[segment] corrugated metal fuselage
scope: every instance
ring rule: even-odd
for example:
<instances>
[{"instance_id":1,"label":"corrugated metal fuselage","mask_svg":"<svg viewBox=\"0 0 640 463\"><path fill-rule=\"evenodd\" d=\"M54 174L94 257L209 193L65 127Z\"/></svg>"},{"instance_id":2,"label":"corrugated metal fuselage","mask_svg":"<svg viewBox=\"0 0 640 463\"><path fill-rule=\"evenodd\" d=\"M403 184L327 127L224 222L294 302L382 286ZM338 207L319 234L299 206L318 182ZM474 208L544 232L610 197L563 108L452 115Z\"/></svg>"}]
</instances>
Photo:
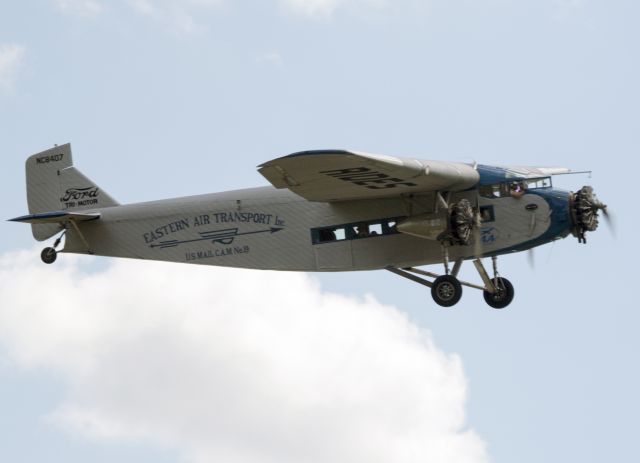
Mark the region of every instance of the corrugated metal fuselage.
<instances>
[{"instance_id":1,"label":"corrugated metal fuselage","mask_svg":"<svg viewBox=\"0 0 640 463\"><path fill-rule=\"evenodd\" d=\"M388 222L404 217L433 212L437 204L434 193L414 197L336 202L310 202L287 190L265 187L213 194L102 208L100 220L78 224L82 237L72 228L68 230L64 252L91 253L98 255L245 268L305 271L340 271L380 269L388 266L403 267L418 266L442 262L442 251L438 242L398 233L393 233L318 243L313 237L313 229L361 223ZM570 229L566 192L548 188L529 192L522 198L479 198L479 206L491 209L491 213L482 224L483 255L492 255L523 250L567 235ZM450 259L473 258L474 246L451 246ZM465 197L477 201L477 189L454 194L451 201Z\"/></svg>"}]
</instances>

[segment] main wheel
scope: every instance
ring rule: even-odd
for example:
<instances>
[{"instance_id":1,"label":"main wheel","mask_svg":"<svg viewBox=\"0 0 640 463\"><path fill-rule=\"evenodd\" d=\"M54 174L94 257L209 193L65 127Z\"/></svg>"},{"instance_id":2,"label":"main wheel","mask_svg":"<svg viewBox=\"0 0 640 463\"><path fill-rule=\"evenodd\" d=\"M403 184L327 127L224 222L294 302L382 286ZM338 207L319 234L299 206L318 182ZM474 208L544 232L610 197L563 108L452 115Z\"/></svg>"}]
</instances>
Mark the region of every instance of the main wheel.
<instances>
[{"instance_id":1,"label":"main wheel","mask_svg":"<svg viewBox=\"0 0 640 463\"><path fill-rule=\"evenodd\" d=\"M488 305L496 309L502 309L508 306L512 301L514 297L514 288L510 281L502 277L492 279L493 283L496 288L496 292L492 293L488 291L483 291L483 295L485 300Z\"/></svg>"},{"instance_id":2,"label":"main wheel","mask_svg":"<svg viewBox=\"0 0 640 463\"><path fill-rule=\"evenodd\" d=\"M445 307L450 307L456 304L460 299L462 295L462 287L457 278L451 275L442 275L435 279L431 288L431 293L434 300L438 305Z\"/></svg>"},{"instance_id":3,"label":"main wheel","mask_svg":"<svg viewBox=\"0 0 640 463\"><path fill-rule=\"evenodd\" d=\"M43 249L41 253L41 257L42 261L46 264L51 264L55 262L57 257L57 252L54 248L50 247L48 247Z\"/></svg>"}]
</instances>

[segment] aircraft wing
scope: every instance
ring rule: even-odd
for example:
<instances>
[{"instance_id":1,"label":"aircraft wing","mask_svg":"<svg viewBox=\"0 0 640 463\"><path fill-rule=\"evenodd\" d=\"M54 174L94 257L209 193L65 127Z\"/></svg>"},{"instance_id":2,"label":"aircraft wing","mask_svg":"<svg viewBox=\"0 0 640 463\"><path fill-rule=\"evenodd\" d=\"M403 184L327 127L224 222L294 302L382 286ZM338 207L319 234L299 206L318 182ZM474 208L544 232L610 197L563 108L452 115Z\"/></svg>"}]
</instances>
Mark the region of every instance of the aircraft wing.
<instances>
[{"instance_id":1,"label":"aircraft wing","mask_svg":"<svg viewBox=\"0 0 640 463\"><path fill-rule=\"evenodd\" d=\"M522 177L539 177L572 173L571 169L564 167L547 167L525 166L503 166L504 169L509 173L515 176Z\"/></svg>"},{"instance_id":2,"label":"aircraft wing","mask_svg":"<svg viewBox=\"0 0 640 463\"><path fill-rule=\"evenodd\" d=\"M309 201L334 201L391 197L409 193L441 191L457 191L467 189L475 185L479 179L479 175L472 165L461 163L420 160L339 150L319 150L300 152L272 160L258 166L259 172L276 188L287 188Z\"/></svg>"},{"instance_id":3,"label":"aircraft wing","mask_svg":"<svg viewBox=\"0 0 640 463\"><path fill-rule=\"evenodd\" d=\"M78 222L83 221L95 220L100 218L100 213L71 213L63 211L54 211L56 212L51 212L32 214L10 219L10 221L33 224L51 224L64 223L73 220Z\"/></svg>"}]
</instances>

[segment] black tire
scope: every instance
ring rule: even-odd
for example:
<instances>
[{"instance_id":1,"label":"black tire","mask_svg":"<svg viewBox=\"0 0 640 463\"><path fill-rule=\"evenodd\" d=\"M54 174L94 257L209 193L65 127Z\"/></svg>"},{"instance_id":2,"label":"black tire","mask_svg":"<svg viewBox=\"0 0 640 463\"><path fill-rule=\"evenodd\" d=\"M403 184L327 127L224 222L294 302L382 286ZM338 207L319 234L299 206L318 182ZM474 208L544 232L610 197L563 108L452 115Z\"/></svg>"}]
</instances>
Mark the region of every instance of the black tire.
<instances>
[{"instance_id":1,"label":"black tire","mask_svg":"<svg viewBox=\"0 0 640 463\"><path fill-rule=\"evenodd\" d=\"M513 300L515 294L514 287L508 279L501 277L499 277L492 280L497 289L496 293L491 293L485 290L483 294L485 301L488 305L495 309L502 309L508 306Z\"/></svg>"},{"instance_id":2,"label":"black tire","mask_svg":"<svg viewBox=\"0 0 640 463\"><path fill-rule=\"evenodd\" d=\"M451 275L442 275L435 279L431 288L431 294L434 301L439 305L445 307L450 307L456 304L460 299L462 295L462 287L458 279Z\"/></svg>"},{"instance_id":3,"label":"black tire","mask_svg":"<svg viewBox=\"0 0 640 463\"><path fill-rule=\"evenodd\" d=\"M54 248L50 247L48 247L43 249L41 253L41 257L42 261L46 264L51 264L55 262L57 257L57 252Z\"/></svg>"}]
</instances>

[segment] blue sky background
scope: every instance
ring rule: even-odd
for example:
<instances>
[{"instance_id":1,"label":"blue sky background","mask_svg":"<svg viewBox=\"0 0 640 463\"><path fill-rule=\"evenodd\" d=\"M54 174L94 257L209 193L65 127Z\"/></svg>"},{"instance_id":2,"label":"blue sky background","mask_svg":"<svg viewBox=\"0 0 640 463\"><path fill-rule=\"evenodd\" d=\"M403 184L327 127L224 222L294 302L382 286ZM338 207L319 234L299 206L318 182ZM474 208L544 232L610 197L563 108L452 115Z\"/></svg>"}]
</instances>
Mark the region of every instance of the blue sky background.
<instances>
[{"instance_id":1,"label":"blue sky background","mask_svg":"<svg viewBox=\"0 0 640 463\"><path fill-rule=\"evenodd\" d=\"M467 290L460 305L448 311L435 306L424 288L384 272L348 273L316 276L327 291L359 295L367 293L408 313L414 322L429 329L442 350L460 353L470 386L469 423L488 444L493 462L587 461L636 461L640 391L636 263L637 200L636 193L640 131L639 5L631 0L321 1L163 1L35 0L26 2L3 2L0 8L0 51L15 50L13 63L0 68L0 137L2 141L1 216L8 219L26 213L23 160L30 154L71 141L76 165L122 203L264 185L255 165L298 150L332 147L444 160L474 160L489 164L558 165L594 171L593 177L571 176L556 179L556 185L572 190L589 183L616 214L617 240L602 226L585 247L572 238L538 249L535 270L529 269L524 254L501 258L501 272L516 285L516 300L507 311L487 309L479 292ZM0 460L14 462L53 461L178 461L179 455L141 442L94 442L68 434L42 420L65 395L64 383L45 370L24 370L4 359L0 350ZM32 239L27 228L3 221L0 225L0 252L32 247ZM477 278L467 267L462 273L471 280Z\"/></svg>"}]
</instances>

